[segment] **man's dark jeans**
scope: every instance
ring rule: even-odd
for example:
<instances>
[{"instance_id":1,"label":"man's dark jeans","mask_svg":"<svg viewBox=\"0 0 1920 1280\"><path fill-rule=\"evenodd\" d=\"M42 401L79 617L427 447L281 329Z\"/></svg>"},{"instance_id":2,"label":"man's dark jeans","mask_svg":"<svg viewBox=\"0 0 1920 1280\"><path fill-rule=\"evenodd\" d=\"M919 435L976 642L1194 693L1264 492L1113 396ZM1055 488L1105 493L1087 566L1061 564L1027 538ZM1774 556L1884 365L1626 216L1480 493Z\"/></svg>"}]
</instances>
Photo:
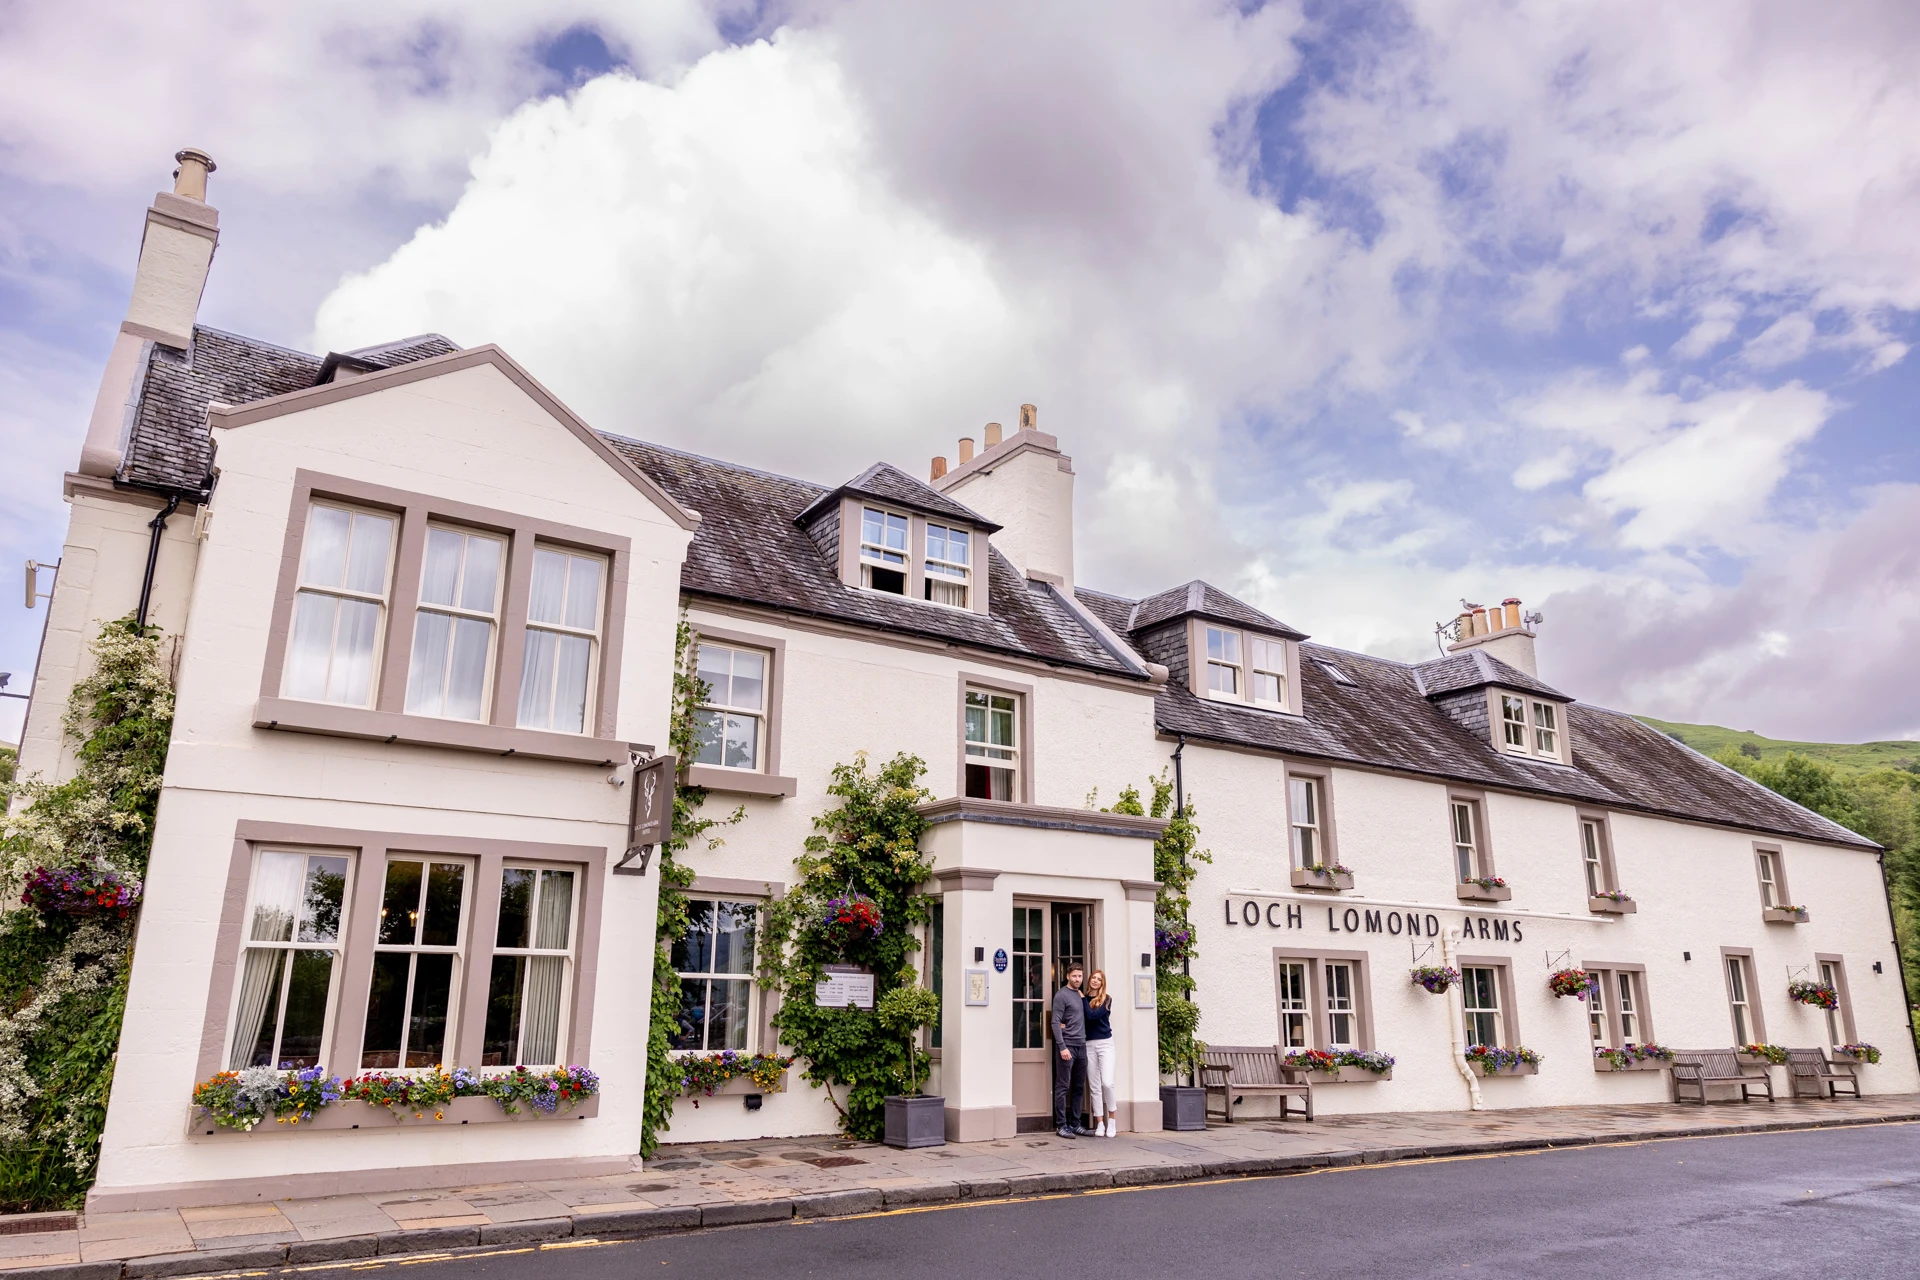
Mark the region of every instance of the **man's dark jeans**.
<instances>
[{"instance_id":1,"label":"man's dark jeans","mask_svg":"<svg viewBox=\"0 0 1920 1280\"><path fill-rule=\"evenodd\" d=\"M1079 1127L1082 1101L1087 1082L1087 1053L1084 1045L1056 1046L1052 1050L1054 1073L1054 1128ZM1063 1060L1059 1053L1064 1047L1071 1056Z\"/></svg>"}]
</instances>

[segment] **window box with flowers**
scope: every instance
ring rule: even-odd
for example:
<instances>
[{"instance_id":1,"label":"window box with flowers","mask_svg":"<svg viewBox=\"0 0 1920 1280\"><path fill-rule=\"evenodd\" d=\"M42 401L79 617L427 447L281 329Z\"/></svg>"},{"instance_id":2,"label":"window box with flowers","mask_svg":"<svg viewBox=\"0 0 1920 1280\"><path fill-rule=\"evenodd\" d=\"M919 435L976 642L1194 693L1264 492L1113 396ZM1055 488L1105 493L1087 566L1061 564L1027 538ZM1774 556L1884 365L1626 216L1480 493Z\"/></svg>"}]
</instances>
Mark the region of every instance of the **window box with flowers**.
<instances>
[{"instance_id":1,"label":"window box with flowers","mask_svg":"<svg viewBox=\"0 0 1920 1280\"><path fill-rule=\"evenodd\" d=\"M697 1110L701 1097L785 1092L788 1069L794 1061L793 1056L776 1054L751 1054L735 1050L724 1050L707 1054L689 1053L674 1056L674 1063L682 1073L682 1092Z\"/></svg>"},{"instance_id":2,"label":"window box with flowers","mask_svg":"<svg viewBox=\"0 0 1920 1280\"><path fill-rule=\"evenodd\" d=\"M1500 876L1482 876L1457 884L1457 897L1461 900L1494 902L1510 900L1512 895L1508 883Z\"/></svg>"},{"instance_id":3,"label":"window box with flowers","mask_svg":"<svg viewBox=\"0 0 1920 1280\"><path fill-rule=\"evenodd\" d=\"M598 1113L599 1080L593 1072L577 1066L535 1070L522 1067L486 1075L463 1068L415 1074L375 1072L342 1081L319 1066L297 1070L260 1067L220 1072L194 1089L188 1129L195 1137L254 1131L262 1126L338 1130L591 1118Z\"/></svg>"},{"instance_id":4,"label":"window box with flowers","mask_svg":"<svg viewBox=\"0 0 1920 1280\"><path fill-rule=\"evenodd\" d=\"M1880 1062L1882 1053L1876 1046L1864 1042L1844 1044L1836 1047L1831 1054L1832 1059L1837 1062L1861 1064L1876 1064Z\"/></svg>"},{"instance_id":5,"label":"window box with flowers","mask_svg":"<svg viewBox=\"0 0 1920 1280\"><path fill-rule=\"evenodd\" d=\"M1675 1051L1657 1044L1627 1044L1617 1048L1598 1046L1594 1048L1594 1068L1596 1072L1605 1073L1665 1070L1670 1067Z\"/></svg>"},{"instance_id":6,"label":"window box with flowers","mask_svg":"<svg viewBox=\"0 0 1920 1280\"><path fill-rule=\"evenodd\" d=\"M1637 913L1637 904L1632 897L1618 890L1614 890L1588 896L1588 908L1591 913L1600 914L1620 915Z\"/></svg>"},{"instance_id":7,"label":"window box with flowers","mask_svg":"<svg viewBox=\"0 0 1920 1280\"><path fill-rule=\"evenodd\" d=\"M1543 1055L1524 1047L1509 1048L1485 1045L1472 1045L1467 1048L1464 1055L1468 1063L1487 1077L1502 1076L1536 1075Z\"/></svg>"},{"instance_id":8,"label":"window box with flowers","mask_svg":"<svg viewBox=\"0 0 1920 1280\"><path fill-rule=\"evenodd\" d=\"M1372 1082L1392 1079L1395 1058L1391 1055L1375 1051L1343 1050L1287 1050L1281 1064L1283 1068L1309 1073L1313 1084Z\"/></svg>"},{"instance_id":9,"label":"window box with flowers","mask_svg":"<svg viewBox=\"0 0 1920 1280\"><path fill-rule=\"evenodd\" d=\"M1775 923L1798 924L1807 923L1810 917L1806 906L1787 905L1763 909L1763 921L1767 923Z\"/></svg>"},{"instance_id":10,"label":"window box with flowers","mask_svg":"<svg viewBox=\"0 0 1920 1280\"><path fill-rule=\"evenodd\" d=\"M1744 1063L1773 1066L1785 1065L1788 1060L1788 1051L1784 1046L1758 1043L1750 1043L1736 1048L1736 1057Z\"/></svg>"},{"instance_id":11,"label":"window box with flowers","mask_svg":"<svg viewBox=\"0 0 1920 1280\"><path fill-rule=\"evenodd\" d=\"M1353 888L1354 882L1352 870L1341 863L1328 864L1315 864L1291 870L1290 885L1296 888L1328 890L1348 890Z\"/></svg>"}]
</instances>

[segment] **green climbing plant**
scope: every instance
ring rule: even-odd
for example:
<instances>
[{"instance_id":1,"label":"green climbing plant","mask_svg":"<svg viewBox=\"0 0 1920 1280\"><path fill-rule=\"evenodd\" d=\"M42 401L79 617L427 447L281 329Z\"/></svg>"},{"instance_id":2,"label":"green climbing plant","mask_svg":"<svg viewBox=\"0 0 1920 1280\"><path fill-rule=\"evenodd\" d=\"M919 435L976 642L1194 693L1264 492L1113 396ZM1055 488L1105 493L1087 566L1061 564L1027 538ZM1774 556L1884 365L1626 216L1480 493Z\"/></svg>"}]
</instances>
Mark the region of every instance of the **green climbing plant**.
<instances>
[{"instance_id":1,"label":"green climbing plant","mask_svg":"<svg viewBox=\"0 0 1920 1280\"><path fill-rule=\"evenodd\" d=\"M77 1206L93 1180L124 1008L137 915L48 913L18 905L27 879L39 870L109 869L123 881L136 883L145 875L175 705L159 632L124 619L105 624L90 646L94 668L72 690L63 723L75 751L75 772L58 784L36 776L17 781L15 792L26 799L0 829L0 1212Z\"/></svg>"},{"instance_id":2,"label":"green climbing plant","mask_svg":"<svg viewBox=\"0 0 1920 1280\"><path fill-rule=\"evenodd\" d=\"M1201 864L1211 862L1211 851L1198 848L1199 830L1191 797L1183 806L1177 805L1174 784L1165 773L1148 780L1153 796L1144 803L1137 787L1124 787L1109 812L1168 819L1167 825L1154 846L1155 876L1161 887L1156 891L1155 926L1156 1014L1161 1072L1171 1075L1193 1074L1204 1046L1197 1038L1200 1010L1192 995L1197 983L1186 970L1197 953L1189 890Z\"/></svg>"},{"instance_id":3,"label":"green climbing plant","mask_svg":"<svg viewBox=\"0 0 1920 1280\"><path fill-rule=\"evenodd\" d=\"M838 805L813 819L815 831L796 860L797 883L763 915L758 952L759 976L764 988L782 998L773 1022L781 1041L803 1060L802 1078L825 1090L845 1134L872 1142L883 1137L885 1098L890 1093L912 1091L928 1061L900 1020L917 1014L892 992L918 984L913 957L920 945L912 928L930 918L929 900L918 891L932 871L931 861L918 847L926 824L917 807L933 796L920 782L927 768L920 758L902 753L874 771L863 753L833 769L828 790ZM827 963L869 967L875 978L876 1009L822 1008L814 1003L815 988ZM833 903L856 903L863 898L879 914L879 929L835 924Z\"/></svg>"},{"instance_id":4,"label":"green climbing plant","mask_svg":"<svg viewBox=\"0 0 1920 1280\"><path fill-rule=\"evenodd\" d=\"M694 879L693 869L679 858L698 841L710 850L724 842L713 829L737 824L745 818L744 805L725 818L710 818L701 814L709 792L686 783L687 767L700 747L699 709L711 690L697 675L698 635L684 616L677 627L672 703L668 741L681 775L674 793L669 839L657 851L658 896L656 937L640 1152L643 1157L656 1153L660 1134L670 1129L673 1108L684 1087L684 1075L673 1060L671 1042L680 1017L682 996L672 952L675 944L685 937L689 922L686 891Z\"/></svg>"}]
</instances>

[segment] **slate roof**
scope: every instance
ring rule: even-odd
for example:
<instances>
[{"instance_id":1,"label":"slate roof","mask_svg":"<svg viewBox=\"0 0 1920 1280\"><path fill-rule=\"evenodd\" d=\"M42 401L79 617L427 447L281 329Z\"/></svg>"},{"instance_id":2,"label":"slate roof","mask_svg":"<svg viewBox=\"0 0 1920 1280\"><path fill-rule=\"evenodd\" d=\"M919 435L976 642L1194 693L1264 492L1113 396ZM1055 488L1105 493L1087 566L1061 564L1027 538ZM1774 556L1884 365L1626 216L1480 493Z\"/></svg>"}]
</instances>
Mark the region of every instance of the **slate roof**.
<instances>
[{"instance_id":1,"label":"slate roof","mask_svg":"<svg viewBox=\"0 0 1920 1280\"><path fill-rule=\"evenodd\" d=\"M1142 677L1091 634L1049 584L1027 581L1000 553L988 547L989 614L983 616L848 587L797 518L837 490L601 432L609 446L678 501L703 514L682 571L682 588L692 595L756 605L891 632L921 636L1134 679Z\"/></svg>"},{"instance_id":2,"label":"slate roof","mask_svg":"<svg viewBox=\"0 0 1920 1280\"><path fill-rule=\"evenodd\" d=\"M1413 669L1419 689L1428 697L1476 688L1498 685L1519 689L1564 701L1573 701L1570 697L1481 649L1476 648L1418 664Z\"/></svg>"},{"instance_id":3,"label":"slate roof","mask_svg":"<svg viewBox=\"0 0 1920 1280\"><path fill-rule=\"evenodd\" d=\"M1127 625L1121 630L1138 631L1184 616L1198 616L1277 634L1296 640L1306 639L1306 634L1277 620L1204 581L1195 580L1181 586L1157 593L1137 602Z\"/></svg>"},{"instance_id":4,"label":"slate roof","mask_svg":"<svg viewBox=\"0 0 1920 1280\"><path fill-rule=\"evenodd\" d=\"M805 524L845 494L871 498L918 511L972 524L991 533L1002 527L955 500L889 464L882 462L873 465L856 477L835 489L825 491L804 510L795 515L796 523Z\"/></svg>"},{"instance_id":5,"label":"slate roof","mask_svg":"<svg viewBox=\"0 0 1920 1280\"><path fill-rule=\"evenodd\" d=\"M1306 642L1301 647L1300 675L1305 716L1291 716L1199 697L1176 679L1156 695L1156 726L1160 733L1302 757L1420 774L1480 786L1542 794L1591 804L1870 849L1879 847L1622 713L1574 702L1564 710L1574 752L1572 767L1504 755L1481 735L1463 728L1432 700L1435 681L1454 680L1453 690L1468 688L1490 669L1498 677L1490 683L1509 684L1565 699L1564 695L1478 650L1414 666ZM1075 592L1081 604L1122 632L1139 610L1126 598L1083 589ZM1346 674L1353 684L1343 686L1323 667L1325 661Z\"/></svg>"},{"instance_id":6,"label":"slate roof","mask_svg":"<svg viewBox=\"0 0 1920 1280\"><path fill-rule=\"evenodd\" d=\"M136 486L206 492L214 453L205 420L208 403L245 404L313 386L324 362L320 357L203 326L195 326L192 348L185 352L154 343L118 480ZM384 368L453 352L459 348L440 335L423 335L347 354Z\"/></svg>"}]
</instances>

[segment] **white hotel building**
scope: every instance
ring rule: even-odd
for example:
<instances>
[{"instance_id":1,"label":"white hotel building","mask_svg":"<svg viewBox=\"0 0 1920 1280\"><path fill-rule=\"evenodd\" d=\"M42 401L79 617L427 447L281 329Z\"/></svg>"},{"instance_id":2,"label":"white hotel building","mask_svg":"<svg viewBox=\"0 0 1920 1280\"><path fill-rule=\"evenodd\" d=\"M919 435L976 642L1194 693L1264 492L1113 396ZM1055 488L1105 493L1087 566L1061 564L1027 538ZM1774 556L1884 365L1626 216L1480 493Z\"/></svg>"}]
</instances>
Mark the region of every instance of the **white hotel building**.
<instances>
[{"instance_id":1,"label":"white hotel building","mask_svg":"<svg viewBox=\"0 0 1920 1280\"><path fill-rule=\"evenodd\" d=\"M953 1142L997 1139L1046 1122L1049 1063L1034 1014L1068 958L1105 969L1114 984L1121 1127L1160 1127L1154 1012L1133 981L1152 972L1155 823L1086 807L1179 761L1211 859L1194 884L1200 1037L1212 1043L1382 1050L1393 1072L1315 1088L1322 1114L1656 1101L1669 1096L1665 1072L1596 1070L1594 1045L1880 1044L1884 1061L1859 1070L1868 1093L1920 1089L1877 847L1616 712L1585 705L1536 676L1532 630L1513 609L1433 661L1410 665L1334 649L1200 581L1133 600L1094 590L1075 576L1072 464L1031 413L925 483L882 463L833 488L641 442L646 420L585 424L502 351L421 337L356 352L306 355L195 323L219 228L198 153L183 153L178 187L153 201L132 296L67 493L72 511L22 750L22 774L71 771L59 719L98 626L139 607L171 638L179 700L94 1204L112 1208L625 1169L638 1143L657 880L612 872L625 849L629 760L666 740L676 621L691 619L725 733L690 777L748 815L717 850L690 852L699 917L740 936L759 902L786 887L835 763L910 751L926 761L938 923L927 958L945 999L935 1080ZM191 1124L188 1094L214 1070L277 1058L333 1070L580 1062L602 1075L603 1095L564 1119L231 1132ZM771 1050L770 1009L735 947L690 969L679 1041L693 1049ZM729 1093L675 1110L671 1141L830 1132L834 1111L794 1073L754 1111ZM282 947L249 931L250 910L303 882L330 884L340 923ZM1536 1073L1483 1078L1461 1057L1471 1039L1540 1052ZM1547 974L1574 965L1601 975L1597 1007L1550 995ZM1790 977L1831 980L1843 998L1832 1015L1788 1001ZM1456 965L1468 981L1440 998L1408 982L1412 965ZM405 899L421 918L405 932L379 927L383 906ZM968 1000L967 971L987 972L985 1004ZM1301 869L1313 861L1350 869L1335 881Z\"/></svg>"}]
</instances>

